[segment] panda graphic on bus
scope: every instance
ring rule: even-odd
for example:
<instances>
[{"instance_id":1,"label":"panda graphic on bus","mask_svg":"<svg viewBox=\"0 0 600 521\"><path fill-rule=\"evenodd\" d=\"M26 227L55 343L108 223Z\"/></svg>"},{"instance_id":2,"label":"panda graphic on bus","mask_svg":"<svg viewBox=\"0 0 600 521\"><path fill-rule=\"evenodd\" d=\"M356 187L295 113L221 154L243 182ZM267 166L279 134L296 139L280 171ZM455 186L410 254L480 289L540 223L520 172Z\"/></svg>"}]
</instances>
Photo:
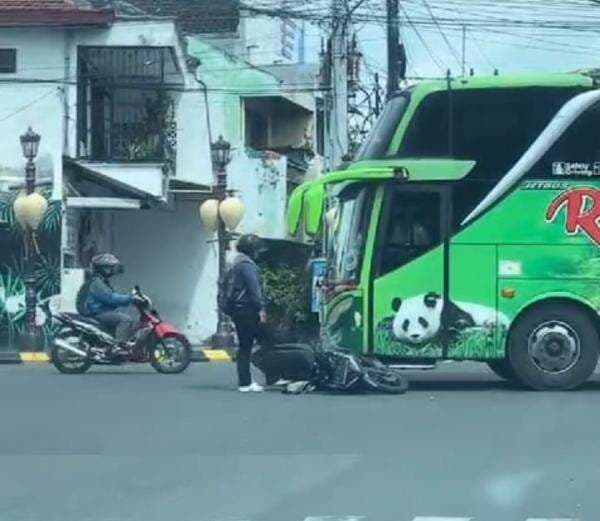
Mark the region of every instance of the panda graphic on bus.
<instances>
[{"instance_id":1,"label":"panda graphic on bus","mask_svg":"<svg viewBox=\"0 0 600 521\"><path fill-rule=\"evenodd\" d=\"M506 315L492 308L479 304L445 299L438 293L433 291L404 298L394 298L391 303L392 314L380 322L377 329L380 340L386 345L388 353L403 356L428 356L442 350L444 345L457 352L467 349L469 344L481 346L481 342L493 344L496 332L504 333L508 329L509 319Z\"/></svg>"}]
</instances>

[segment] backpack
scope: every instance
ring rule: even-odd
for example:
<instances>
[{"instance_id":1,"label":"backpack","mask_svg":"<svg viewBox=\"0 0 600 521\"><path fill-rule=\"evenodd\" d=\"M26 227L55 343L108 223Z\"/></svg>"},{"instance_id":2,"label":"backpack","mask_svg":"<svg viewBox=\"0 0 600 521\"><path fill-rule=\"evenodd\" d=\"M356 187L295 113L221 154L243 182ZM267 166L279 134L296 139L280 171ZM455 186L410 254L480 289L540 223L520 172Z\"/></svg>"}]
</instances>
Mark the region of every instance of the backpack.
<instances>
[{"instance_id":1,"label":"backpack","mask_svg":"<svg viewBox=\"0 0 600 521\"><path fill-rule=\"evenodd\" d=\"M231 266L226 271L219 281L218 288L218 307L220 311L230 316L235 311L236 305L244 294L246 290L244 289L240 294L236 296L235 285L235 274L233 266Z\"/></svg>"},{"instance_id":2,"label":"backpack","mask_svg":"<svg viewBox=\"0 0 600 521\"><path fill-rule=\"evenodd\" d=\"M76 296L76 302L75 302L77 313L83 316L88 316L89 312L86 306L86 302L89 292L89 288L91 283L93 279L93 275L89 270L85 270L84 275L84 281L82 285L79 289Z\"/></svg>"},{"instance_id":3,"label":"backpack","mask_svg":"<svg viewBox=\"0 0 600 521\"><path fill-rule=\"evenodd\" d=\"M87 316L89 313L85 305L89 291L89 288L91 280L86 280L82 285L78 291L76 298L76 307L77 313L83 316Z\"/></svg>"}]
</instances>

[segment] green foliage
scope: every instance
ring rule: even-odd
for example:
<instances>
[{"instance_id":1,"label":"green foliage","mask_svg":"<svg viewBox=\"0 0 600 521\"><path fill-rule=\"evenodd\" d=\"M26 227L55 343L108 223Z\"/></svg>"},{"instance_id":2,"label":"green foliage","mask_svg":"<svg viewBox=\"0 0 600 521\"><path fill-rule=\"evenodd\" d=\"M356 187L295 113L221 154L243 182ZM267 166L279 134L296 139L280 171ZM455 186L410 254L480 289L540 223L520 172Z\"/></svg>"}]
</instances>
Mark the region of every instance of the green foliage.
<instances>
[{"instance_id":1,"label":"green foliage","mask_svg":"<svg viewBox=\"0 0 600 521\"><path fill-rule=\"evenodd\" d=\"M309 277L305 270L283 265L278 267L263 267L262 272L265 297L269 321L280 341L290 342L295 341L303 341L318 334L318 325L316 319L309 311L309 304L310 286Z\"/></svg>"},{"instance_id":2,"label":"green foliage","mask_svg":"<svg viewBox=\"0 0 600 521\"><path fill-rule=\"evenodd\" d=\"M287 266L283 266L276 269L264 269L263 274L264 290L269 314L274 321L290 325L304 317L307 311L309 299L308 292L308 280L300 270L294 269Z\"/></svg>"},{"instance_id":3,"label":"green foliage","mask_svg":"<svg viewBox=\"0 0 600 521\"><path fill-rule=\"evenodd\" d=\"M18 196L17 192L0 193L0 221L5 222L13 239L19 239L22 235L22 229L16 219L13 209L14 202Z\"/></svg>"},{"instance_id":4,"label":"green foliage","mask_svg":"<svg viewBox=\"0 0 600 521\"><path fill-rule=\"evenodd\" d=\"M62 215L62 206L61 201L55 200L50 200L51 194L51 189L42 190L42 195L49 201L48 208L41 223L40 224L39 233L49 235L59 234L61 229Z\"/></svg>"},{"instance_id":5,"label":"green foliage","mask_svg":"<svg viewBox=\"0 0 600 521\"><path fill-rule=\"evenodd\" d=\"M483 359L498 357L495 338L496 334L496 328L472 327L458 332L456 337L449 347L449 357L460 359ZM389 317L379 323L375 332L375 342L382 354L405 357L432 358L440 357L442 353L442 344L435 342L421 346L414 346L400 342L394 337L392 329L393 318ZM502 327L498 332L501 341L506 335L506 328ZM502 346L504 342L500 341L497 345Z\"/></svg>"},{"instance_id":6,"label":"green foliage","mask_svg":"<svg viewBox=\"0 0 600 521\"><path fill-rule=\"evenodd\" d=\"M506 333L504 326L499 331L495 328L473 327L460 332L456 340L449 348L449 356L458 359L486 359L498 357L501 353L497 353L496 342L496 330L502 340ZM502 346L504 342L498 342L498 346Z\"/></svg>"},{"instance_id":7,"label":"green foliage","mask_svg":"<svg viewBox=\"0 0 600 521\"><path fill-rule=\"evenodd\" d=\"M38 260L35 270L38 292L44 296L51 296L60 293L60 281L61 277L60 268L60 261L58 257L54 256L47 256L41 255Z\"/></svg>"},{"instance_id":8,"label":"green foliage","mask_svg":"<svg viewBox=\"0 0 600 521\"><path fill-rule=\"evenodd\" d=\"M5 270L0 271L0 331L6 332L9 345L13 345L23 327L22 323L25 315L25 285L19 274L9 268Z\"/></svg>"}]
</instances>

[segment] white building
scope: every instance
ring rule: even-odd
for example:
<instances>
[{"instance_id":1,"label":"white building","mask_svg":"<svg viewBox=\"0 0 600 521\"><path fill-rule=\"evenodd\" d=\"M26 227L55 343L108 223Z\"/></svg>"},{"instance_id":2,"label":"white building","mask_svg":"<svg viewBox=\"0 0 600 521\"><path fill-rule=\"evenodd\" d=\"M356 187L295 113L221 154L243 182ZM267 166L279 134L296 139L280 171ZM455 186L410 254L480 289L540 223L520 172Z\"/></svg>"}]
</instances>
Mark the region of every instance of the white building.
<instances>
[{"instance_id":1,"label":"white building","mask_svg":"<svg viewBox=\"0 0 600 521\"><path fill-rule=\"evenodd\" d=\"M281 22L262 19L262 30L280 33L259 50L251 46L252 34L260 35L260 25L248 18L221 17L227 22L218 35L194 37L189 34L207 18L200 8L239 10L234 0L215 6L206 0L166 0L159 5L186 7L187 36L182 35L174 18L157 14L180 15L179 10L148 14L140 9L151 0L128 2L100 0L74 0L40 0L40 7L30 0L2 0L0 7L0 129L4 138L0 142L0 192L22 184L24 162L18 137L30 126L43 137L37 162L39 182L51 189L53 199L62 203L63 213L59 265L62 308L71 308L91 256L109 250L122 258L127 271L117 284L121 290L140 284L167 318L183 329L193 342L205 341L214 331L216 323L217 244L201 228L197 206L209 196L213 180L209 144L221 134L233 144L233 159L228 169L230 185L245 203L246 215L238 231L258 233L271 239L284 239L287 197L291 189L305 178L316 133L315 97L311 87L315 71L310 66L294 66L301 56L301 41L281 32ZM10 291L0 289L0 338L3 308ZM13 294L10 309L23 305L24 297ZM0 253L0 275L12 269ZM99 9L109 5L119 11Z\"/></svg>"},{"instance_id":2,"label":"white building","mask_svg":"<svg viewBox=\"0 0 600 521\"><path fill-rule=\"evenodd\" d=\"M63 202L61 277L62 307L70 308L91 255L110 250L123 259L127 274L117 284L125 288L138 283L153 297L157 306L196 342L215 331L216 249L201 230L197 207L213 185L205 102L194 73L187 68L185 53L174 20L148 17L117 18L112 11L77 9L67 0L44 1L36 8L31 1L3 0L0 10L0 129L4 138L0 141L0 189L6 190L23 181L23 159L18 137L30 126L43 137L37 162L40 183L51 183L53 198Z\"/></svg>"}]
</instances>

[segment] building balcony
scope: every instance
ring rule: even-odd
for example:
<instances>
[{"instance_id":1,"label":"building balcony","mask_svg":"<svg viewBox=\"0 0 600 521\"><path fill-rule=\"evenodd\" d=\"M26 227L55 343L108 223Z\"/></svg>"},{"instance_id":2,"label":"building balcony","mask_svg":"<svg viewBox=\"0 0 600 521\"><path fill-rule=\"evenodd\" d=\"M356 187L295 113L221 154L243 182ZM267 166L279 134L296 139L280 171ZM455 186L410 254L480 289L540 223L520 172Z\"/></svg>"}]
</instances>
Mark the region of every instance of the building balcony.
<instances>
[{"instance_id":1,"label":"building balcony","mask_svg":"<svg viewBox=\"0 0 600 521\"><path fill-rule=\"evenodd\" d=\"M104 162L159 162L174 161L177 127L175 119L175 105L172 92L177 90L180 73L170 48L134 47L129 48L113 47L84 47L79 49L77 116L77 159Z\"/></svg>"}]
</instances>

